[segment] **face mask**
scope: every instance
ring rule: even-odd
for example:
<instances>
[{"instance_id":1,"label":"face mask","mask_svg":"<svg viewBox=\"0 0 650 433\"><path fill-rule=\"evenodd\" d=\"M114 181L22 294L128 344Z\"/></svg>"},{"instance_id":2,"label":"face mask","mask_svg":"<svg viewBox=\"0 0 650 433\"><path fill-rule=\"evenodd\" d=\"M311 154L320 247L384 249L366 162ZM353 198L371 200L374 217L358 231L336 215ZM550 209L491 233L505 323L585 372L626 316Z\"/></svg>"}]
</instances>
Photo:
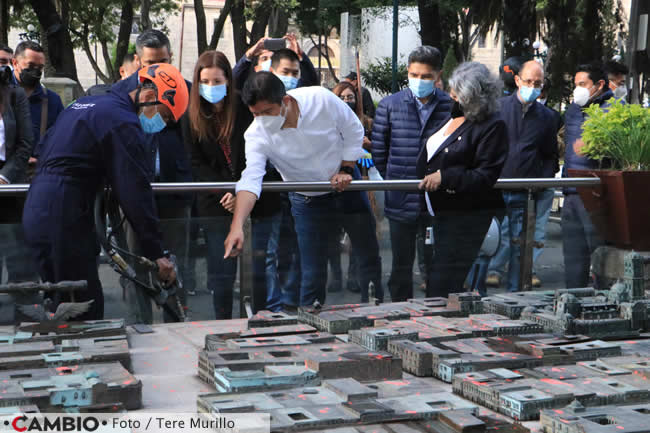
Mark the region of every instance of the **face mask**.
<instances>
[{"instance_id":1,"label":"face mask","mask_svg":"<svg viewBox=\"0 0 650 433\"><path fill-rule=\"evenodd\" d=\"M163 130L166 126L165 122L160 114L161 113L156 113L153 118L148 118L142 112L139 117L139 118L143 131L148 134L154 134L159 132Z\"/></svg>"},{"instance_id":2,"label":"face mask","mask_svg":"<svg viewBox=\"0 0 650 433\"><path fill-rule=\"evenodd\" d=\"M269 71L271 66L271 59L270 59L266 61L265 61L260 64L261 71Z\"/></svg>"},{"instance_id":3,"label":"face mask","mask_svg":"<svg viewBox=\"0 0 650 433\"><path fill-rule=\"evenodd\" d=\"M454 118L464 117L464 112L462 107L458 101L454 100L451 110L451 117Z\"/></svg>"},{"instance_id":4,"label":"face mask","mask_svg":"<svg viewBox=\"0 0 650 433\"><path fill-rule=\"evenodd\" d=\"M39 83L43 72L39 69L33 68L25 68L20 72L19 76L21 84L26 87L31 88L36 87Z\"/></svg>"},{"instance_id":5,"label":"face mask","mask_svg":"<svg viewBox=\"0 0 650 433\"><path fill-rule=\"evenodd\" d=\"M356 112L356 101L352 102L346 102L346 103L352 110L352 111Z\"/></svg>"},{"instance_id":6,"label":"face mask","mask_svg":"<svg viewBox=\"0 0 650 433\"><path fill-rule=\"evenodd\" d=\"M434 89L434 80L426 80L414 78L409 78L409 87L415 96L419 98L425 98L429 96L433 93Z\"/></svg>"},{"instance_id":7,"label":"face mask","mask_svg":"<svg viewBox=\"0 0 650 433\"><path fill-rule=\"evenodd\" d=\"M281 111L279 115L266 115L257 117L256 120L267 132L271 134L279 132L286 120L286 107L283 102L282 106Z\"/></svg>"},{"instance_id":8,"label":"face mask","mask_svg":"<svg viewBox=\"0 0 650 433\"><path fill-rule=\"evenodd\" d=\"M519 93L521 97L526 103L530 103L536 100L539 96L541 93L541 89L532 87L523 86L519 89Z\"/></svg>"},{"instance_id":9,"label":"face mask","mask_svg":"<svg viewBox=\"0 0 650 433\"><path fill-rule=\"evenodd\" d=\"M541 104L545 106L546 106L547 98L542 98L544 99L538 99L537 101Z\"/></svg>"},{"instance_id":10,"label":"face mask","mask_svg":"<svg viewBox=\"0 0 650 433\"><path fill-rule=\"evenodd\" d=\"M227 93L227 87L225 84L217 85L213 86L205 84L200 84L199 90L200 96L210 103L215 104L223 100Z\"/></svg>"},{"instance_id":11,"label":"face mask","mask_svg":"<svg viewBox=\"0 0 650 433\"><path fill-rule=\"evenodd\" d=\"M625 84L619 86L614 89L613 94L614 92L614 97L618 99L621 99L626 97L628 92L627 88Z\"/></svg>"},{"instance_id":12,"label":"face mask","mask_svg":"<svg viewBox=\"0 0 650 433\"><path fill-rule=\"evenodd\" d=\"M573 94L573 98L574 102L575 103L581 107L585 106L588 102L590 98L590 89L588 89L584 87L576 87L574 90Z\"/></svg>"},{"instance_id":13,"label":"face mask","mask_svg":"<svg viewBox=\"0 0 650 433\"><path fill-rule=\"evenodd\" d=\"M282 81L284 85L286 90L288 91L296 88L298 83L298 79L294 77L291 76L275 75Z\"/></svg>"}]
</instances>

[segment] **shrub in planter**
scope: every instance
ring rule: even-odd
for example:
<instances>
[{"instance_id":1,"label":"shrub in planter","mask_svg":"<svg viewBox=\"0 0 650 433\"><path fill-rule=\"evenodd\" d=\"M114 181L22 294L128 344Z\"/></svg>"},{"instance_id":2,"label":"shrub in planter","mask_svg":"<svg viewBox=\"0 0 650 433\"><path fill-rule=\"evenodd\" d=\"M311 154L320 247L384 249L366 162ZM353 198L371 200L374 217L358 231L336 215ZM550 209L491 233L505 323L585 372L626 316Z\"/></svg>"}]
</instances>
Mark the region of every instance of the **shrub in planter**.
<instances>
[{"instance_id":1,"label":"shrub in planter","mask_svg":"<svg viewBox=\"0 0 650 433\"><path fill-rule=\"evenodd\" d=\"M569 170L572 176L599 176L602 184L599 188L579 188L580 195L596 226L607 241L620 248L642 250L650 250L650 114L650 111L638 105L624 104L612 99L610 107L605 111L595 104L584 110L588 116L583 126L582 138L585 144L580 153L601 162L601 170Z\"/></svg>"}]
</instances>

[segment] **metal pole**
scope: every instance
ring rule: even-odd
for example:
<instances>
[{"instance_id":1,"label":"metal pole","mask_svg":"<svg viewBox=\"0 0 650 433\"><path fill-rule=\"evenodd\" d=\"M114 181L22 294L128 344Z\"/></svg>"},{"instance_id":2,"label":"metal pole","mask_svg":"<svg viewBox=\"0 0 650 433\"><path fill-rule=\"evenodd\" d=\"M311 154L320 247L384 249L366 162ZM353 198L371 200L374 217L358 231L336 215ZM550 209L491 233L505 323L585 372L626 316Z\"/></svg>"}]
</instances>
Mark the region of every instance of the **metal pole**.
<instances>
[{"instance_id":1,"label":"metal pole","mask_svg":"<svg viewBox=\"0 0 650 433\"><path fill-rule=\"evenodd\" d=\"M395 93L399 91L398 87L397 78L397 68L398 46L398 41L399 19L398 21L399 0L393 0L393 23L392 56L392 93Z\"/></svg>"},{"instance_id":2,"label":"metal pole","mask_svg":"<svg viewBox=\"0 0 650 433\"><path fill-rule=\"evenodd\" d=\"M512 239L513 243L517 242L520 248L520 263L519 286L519 291L528 291L532 289L532 279L533 253L535 245L534 237L536 221L536 213L535 192L530 188L527 192L527 200L524 209L522 229L520 234L519 239Z\"/></svg>"},{"instance_id":3,"label":"metal pole","mask_svg":"<svg viewBox=\"0 0 650 433\"><path fill-rule=\"evenodd\" d=\"M630 12L628 48L626 61L629 69L629 74L632 82L630 98L630 102L637 105L640 101L640 90L639 75L637 70L636 61L638 41L639 0L632 0Z\"/></svg>"},{"instance_id":4,"label":"metal pole","mask_svg":"<svg viewBox=\"0 0 650 433\"><path fill-rule=\"evenodd\" d=\"M494 188L499 189L535 189L598 186L601 182L599 178L590 177L586 178L562 178L502 179L498 180ZM155 193L166 193L218 191L234 191L236 187L236 182L191 182L187 183L152 183L152 188ZM419 191L418 187L421 180L388 180L378 181L364 180L352 181L347 191ZM275 192L332 192L333 189L329 181L316 181L312 182L264 182L262 186L264 191ZM29 188L29 184L10 184L8 185L0 185L0 195L16 196L25 194Z\"/></svg>"}]
</instances>

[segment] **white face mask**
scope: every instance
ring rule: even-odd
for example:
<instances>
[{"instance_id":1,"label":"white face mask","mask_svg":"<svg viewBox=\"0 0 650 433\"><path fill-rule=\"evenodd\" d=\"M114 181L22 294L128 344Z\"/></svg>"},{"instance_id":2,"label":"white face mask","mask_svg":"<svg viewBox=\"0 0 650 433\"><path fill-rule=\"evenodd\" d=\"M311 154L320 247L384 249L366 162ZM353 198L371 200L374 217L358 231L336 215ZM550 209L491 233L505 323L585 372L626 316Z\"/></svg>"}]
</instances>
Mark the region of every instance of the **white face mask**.
<instances>
[{"instance_id":1,"label":"white face mask","mask_svg":"<svg viewBox=\"0 0 650 433\"><path fill-rule=\"evenodd\" d=\"M628 92L628 90L625 84L623 84L615 88L613 92L614 93L614 97L617 99L621 99L626 97Z\"/></svg>"},{"instance_id":2,"label":"white face mask","mask_svg":"<svg viewBox=\"0 0 650 433\"><path fill-rule=\"evenodd\" d=\"M574 88L573 97L574 103L575 103L581 107L582 107L587 104L590 98L590 89L584 88L586 87L579 87L581 86Z\"/></svg>"},{"instance_id":3,"label":"white face mask","mask_svg":"<svg viewBox=\"0 0 650 433\"><path fill-rule=\"evenodd\" d=\"M286 106L282 103L281 111L279 115L265 115L257 117L256 120L268 133L273 134L279 132L286 120L286 116L287 112Z\"/></svg>"}]
</instances>

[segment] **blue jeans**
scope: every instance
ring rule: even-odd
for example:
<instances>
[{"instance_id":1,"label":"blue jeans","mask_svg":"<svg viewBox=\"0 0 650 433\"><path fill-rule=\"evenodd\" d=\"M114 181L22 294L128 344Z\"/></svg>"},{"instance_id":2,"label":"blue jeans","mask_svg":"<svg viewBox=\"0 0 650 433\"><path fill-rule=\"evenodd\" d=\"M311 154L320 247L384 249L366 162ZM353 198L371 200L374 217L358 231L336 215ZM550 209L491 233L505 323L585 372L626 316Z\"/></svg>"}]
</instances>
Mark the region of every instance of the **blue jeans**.
<instances>
[{"instance_id":1,"label":"blue jeans","mask_svg":"<svg viewBox=\"0 0 650 433\"><path fill-rule=\"evenodd\" d=\"M283 305L297 306L299 301L299 295L301 275L300 268L300 259L298 246L291 209L291 205L286 193L281 195L282 204L280 213L272 217L270 235L266 259L267 295L267 308L272 311L279 311Z\"/></svg>"},{"instance_id":2,"label":"blue jeans","mask_svg":"<svg viewBox=\"0 0 650 433\"><path fill-rule=\"evenodd\" d=\"M524 212L527 202L527 192L516 192L504 191L503 196L506 207L509 225L510 238L517 238L521 239L523 223ZM507 290L510 292L520 291L519 282L521 248L520 244L511 244L510 245L509 267L507 285Z\"/></svg>"},{"instance_id":3,"label":"blue jeans","mask_svg":"<svg viewBox=\"0 0 650 433\"><path fill-rule=\"evenodd\" d=\"M562 230L566 288L577 288L590 286L590 271L591 255L597 247L604 243L591 221L590 217L580 197L576 192L565 196L562 212Z\"/></svg>"},{"instance_id":4,"label":"blue jeans","mask_svg":"<svg viewBox=\"0 0 650 433\"><path fill-rule=\"evenodd\" d=\"M237 260L233 258L224 259L224 242L230 229L231 217L219 217L217 218L212 218L203 222L203 226L208 249L207 267L208 271L208 289L213 292L213 303L215 311L215 315L218 320L232 318L233 295L233 288L236 277L237 267Z\"/></svg>"},{"instance_id":5,"label":"blue jeans","mask_svg":"<svg viewBox=\"0 0 650 433\"><path fill-rule=\"evenodd\" d=\"M555 189L546 189L536 193L535 197L536 215L535 232L534 237L536 242L543 243L545 239L546 228L551 212ZM501 223L501 241L497 253L490 262L488 270L488 274L497 274L501 276L505 273L505 267L509 260L512 253L511 244L511 235L510 220L507 215ZM534 248L533 255L533 262L535 265L544 248ZM522 210L522 218L519 229L520 232L523 222L523 208ZM518 276L519 269L517 266L516 272ZM512 264L509 268L512 269Z\"/></svg>"},{"instance_id":6,"label":"blue jeans","mask_svg":"<svg viewBox=\"0 0 650 433\"><path fill-rule=\"evenodd\" d=\"M267 308L268 295L270 292L268 289L269 278L267 264L267 258L270 240L273 228L273 223L280 217L279 213L275 215L260 217L253 217L251 221L252 223L252 240L253 258L252 262L253 268L252 309L254 314Z\"/></svg>"},{"instance_id":7,"label":"blue jeans","mask_svg":"<svg viewBox=\"0 0 650 433\"><path fill-rule=\"evenodd\" d=\"M374 219L369 208L353 209L346 205L354 196L356 204L363 200L359 192L347 192L342 194L331 193L319 196L307 196L296 193L290 193L291 209L294 219L300 255L301 270L300 305L312 305L317 299L321 304L325 303L326 293L328 246L330 242L330 237L337 233L338 227L343 227L350 237L352 244L360 247L360 270L362 277L362 301L367 300L368 282L373 281L375 285L376 297L383 301L383 290L381 284L381 262L375 231Z\"/></svg>"}]
</instances>

